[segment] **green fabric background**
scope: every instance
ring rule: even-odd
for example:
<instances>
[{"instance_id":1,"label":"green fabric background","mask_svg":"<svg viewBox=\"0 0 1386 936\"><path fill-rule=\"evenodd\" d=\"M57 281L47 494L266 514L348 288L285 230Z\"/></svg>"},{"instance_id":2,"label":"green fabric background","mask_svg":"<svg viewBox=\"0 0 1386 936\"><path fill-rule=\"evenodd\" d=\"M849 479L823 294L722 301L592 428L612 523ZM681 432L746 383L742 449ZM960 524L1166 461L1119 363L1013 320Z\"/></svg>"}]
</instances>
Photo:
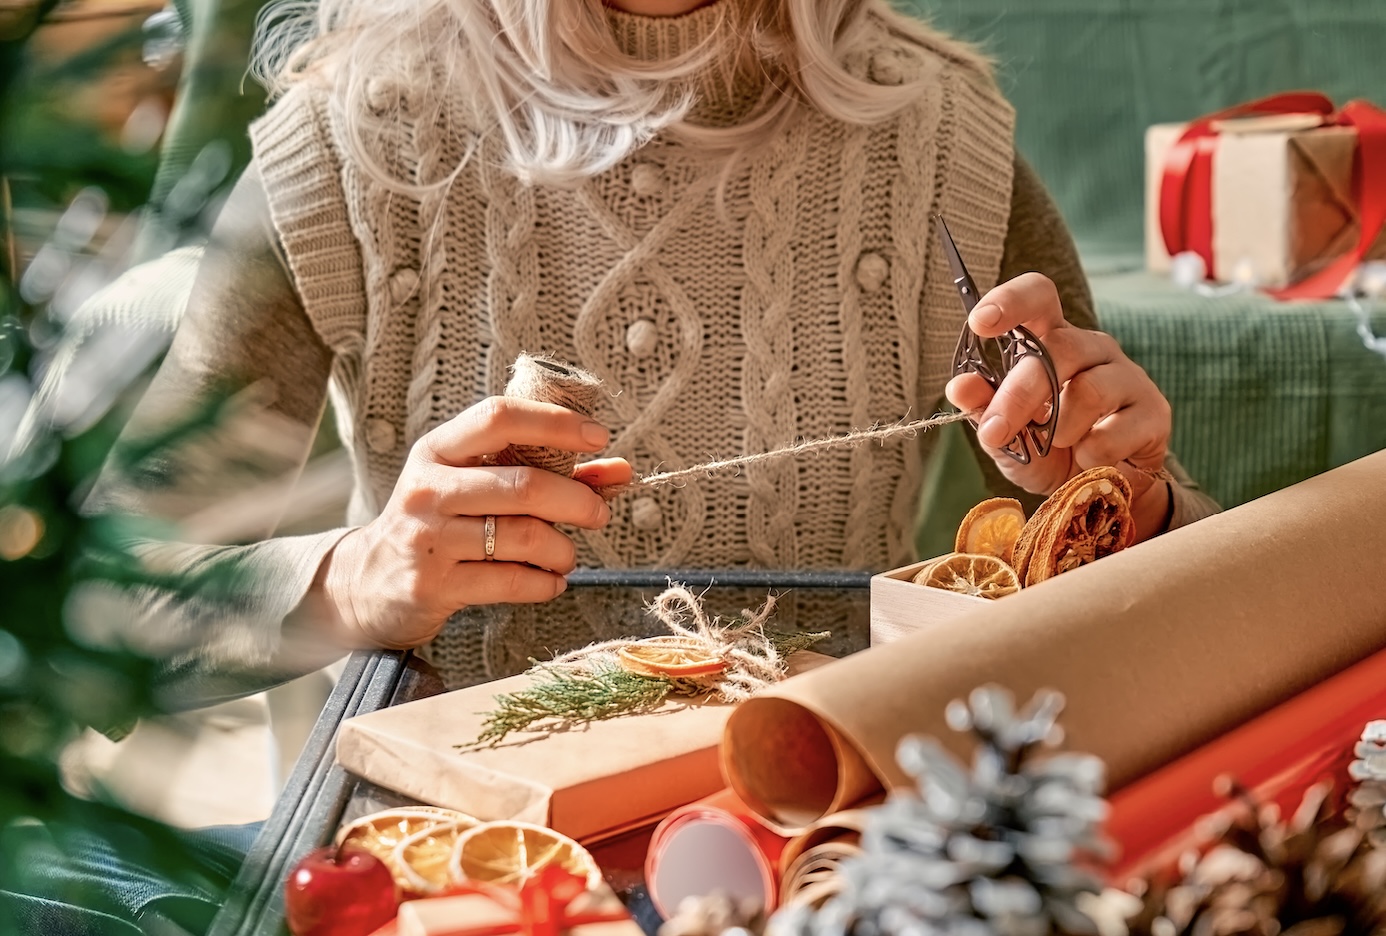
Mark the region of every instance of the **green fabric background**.
<instances>
[{"instance_id":1,"label":"green fabric background","mask_svg":"<svg viewBox=\"0 0 1386 936\"><path fill-rule=\"evenodd\" d=\"M1086 256L1094 262L1142 250L1143 134L1151 123L1186 120L1212 110L1284 90L1312 87L1340 101L1364 96L1386 106L1386 3L1381 0L899 0L902 8L980 46L994 58L1003 88L1017 110L1017 144L1055 194Z\"/></svg>"},{"instance_id":2,"label":"green fabric background","mask_svg":"<svg viewBox=\"0 0 1386 936\"><path fill-rule=\"evenodd\" d=\"M1363 346L1353 314L1340 302L1280 305L1261 297L1205 299L1177 290L1164 279L1137 273L1143 261L1144 132L1151 123L1183 120L1246 100L1297 87L1321 90L1340 102L1362 96L1386 106L1386 0L900 0L902 8L979 45L993 57L1003 89L1017 109L1017 145L1050 187L1073 231L1092 281L1100 322L1150 374L1175 408L1173 449L1196 479L1225 506L1233 506L1386 447L1386 359ZM926 557L952 548L952 530L970 505L986 493L961 427L949 427L923 492L918 547ZM1374 311L1375 333L1386 334L1386 308Z\"/></svg>"}]
</instances>

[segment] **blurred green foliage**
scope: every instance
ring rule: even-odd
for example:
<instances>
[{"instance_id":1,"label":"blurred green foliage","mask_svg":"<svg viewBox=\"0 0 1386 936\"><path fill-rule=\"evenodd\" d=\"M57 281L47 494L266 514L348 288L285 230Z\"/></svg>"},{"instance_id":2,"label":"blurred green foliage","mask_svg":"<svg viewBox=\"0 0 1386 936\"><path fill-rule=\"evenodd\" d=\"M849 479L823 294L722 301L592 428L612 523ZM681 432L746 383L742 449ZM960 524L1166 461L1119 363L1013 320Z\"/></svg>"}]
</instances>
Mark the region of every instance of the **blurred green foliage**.
<instances>
[{"instance_id":1,"label":"blurred green foliage","mask_svg":"<svg viewBox=\"0 0 1386 936\"><path fill-rule=\"evenodd\" d=\"M129 813L114 804L78 798L62 787L59 760L65 746L87 727L117 734L159 707L155 696L159 662L127 644L115 623L120 594L134 587L183 588L191 583L154 579L126 548L131 537L152 532L137 518L84 515L79 508L92 480L108 457L122 417L114 410L92 427L72 436L41 427L16 451L9 433L0 433L0 890L40 894L119 917L124 915L108 884L90 873L92 853L117 859L149 877L205 894L225 889L235 868L210 867L177 831ZM82 81L91 81L110 55L125 51L141 37L127 33L56 67L36 67L26 53L27 42L57 0L40 0L29 20L0 20L0 175L19 206L58 211L78 192L97 186L116 212L142 206L154 181L157 153L131 155L79 120L62 102ZM0 259L0 426L13 428L15 413L29 398L35 335L51 334L56 327L43 307L26 304L19 291L13 215L8 201L0 201L4 251ZM182 432L202 430L206 424L184 428L125 456L131 467ZM17 931L9 903L0 898L0 934Z\"/></svg>"}]
</instances>

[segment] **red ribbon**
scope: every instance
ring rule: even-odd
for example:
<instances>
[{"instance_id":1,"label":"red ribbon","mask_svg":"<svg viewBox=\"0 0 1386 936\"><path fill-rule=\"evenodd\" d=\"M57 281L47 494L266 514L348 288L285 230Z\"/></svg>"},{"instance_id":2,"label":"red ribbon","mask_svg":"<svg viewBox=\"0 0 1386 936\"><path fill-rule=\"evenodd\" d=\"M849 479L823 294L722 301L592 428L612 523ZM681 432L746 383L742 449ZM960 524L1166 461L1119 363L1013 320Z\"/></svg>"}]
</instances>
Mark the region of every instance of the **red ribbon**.
<instances>
[{"instance_id":1,"label":"red ribbon","mask_svg":"<svg viewBox=\"0 0 1386 936\"><path fill-rule=\"evenodd\" d=\"M1358 131L1358 147L1354 163L1352 186L1360 225L1360 238L1355 248L1301 282L1272 293L1280 299L1326 298L1335 295L1368 253L1386 223L1386 112L1362 100L1352 101L1336 112L1330 98L1314 92L1292 92L1275 95L1213 113L1192 122L1166 156L1160 194L1160 225L1169 256L1190 250L1202 258L1208 271L1213 271L1212 158L1219 132L1215 126L1218 122L1237 118L1302 113L1323 115L1325 125L1352 127Z\"/></svg>"},{"instance_id":2,"label":"red ribbon","mask_svg":"<svg viewBox=\"0 0 1386 936\"><path fill-rule=\"evenodd\" d=\"M457 896L473 894L486 897L513 913L516 919L503 923L460 927L447 931L443 936L557 936L578 926L627 920L630 916L624 911L571 911L570 906L587 891L586 880L555 865L550 865L517 890L484 883L467 883L449 889L439 896Z\"/></svg>"}]
</instances>

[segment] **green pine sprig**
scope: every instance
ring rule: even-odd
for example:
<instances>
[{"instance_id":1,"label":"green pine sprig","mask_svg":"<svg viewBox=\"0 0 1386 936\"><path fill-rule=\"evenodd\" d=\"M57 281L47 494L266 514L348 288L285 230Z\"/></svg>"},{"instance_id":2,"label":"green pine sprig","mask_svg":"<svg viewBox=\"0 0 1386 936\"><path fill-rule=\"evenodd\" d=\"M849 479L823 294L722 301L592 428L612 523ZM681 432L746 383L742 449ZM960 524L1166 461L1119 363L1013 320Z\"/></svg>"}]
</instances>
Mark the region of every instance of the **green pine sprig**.
<instances>
[{"instance_id":1,"label":"green pine sprig","mask_svg":"<svg viewBox=\"0 0 1386 936\"><path fill-rule=\"evenodd\" d=\"M559 731L594 721L651 711L661 705L671 694L691 696L712 691L712 687L700 680L674 679L631 672L617 665L602 664L589 671L553 668L531 659L535 683L528 688L495 696L496 708L486 716L479 736L473 743L453 746L465 750L497 745L512 733L540 730ZM781 657L809 648L830 636L828 632L793 634L768 633L769 643Z\"/></svg>"}]
</instances>

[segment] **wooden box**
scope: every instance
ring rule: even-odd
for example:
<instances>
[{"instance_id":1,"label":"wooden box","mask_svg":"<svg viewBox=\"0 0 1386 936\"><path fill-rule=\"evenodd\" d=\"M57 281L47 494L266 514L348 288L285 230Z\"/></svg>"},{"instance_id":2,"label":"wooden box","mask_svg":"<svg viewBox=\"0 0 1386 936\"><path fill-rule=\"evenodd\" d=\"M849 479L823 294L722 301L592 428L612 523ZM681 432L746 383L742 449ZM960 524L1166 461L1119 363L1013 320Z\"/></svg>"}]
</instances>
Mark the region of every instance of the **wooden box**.
<instances>
[{"instance_id":1,"label":"wooden box","mask_svg":"<svg viewBox=\"0 0 1386 936\"><path fill-rule=\"evenodd\" d=\"M930 560L926 560L873 576L870 585L870 634L872 646L890 643L903 637L950 621L988 603L988 599L915 584L912 579Z\"/></svg>"}]
</instances>

